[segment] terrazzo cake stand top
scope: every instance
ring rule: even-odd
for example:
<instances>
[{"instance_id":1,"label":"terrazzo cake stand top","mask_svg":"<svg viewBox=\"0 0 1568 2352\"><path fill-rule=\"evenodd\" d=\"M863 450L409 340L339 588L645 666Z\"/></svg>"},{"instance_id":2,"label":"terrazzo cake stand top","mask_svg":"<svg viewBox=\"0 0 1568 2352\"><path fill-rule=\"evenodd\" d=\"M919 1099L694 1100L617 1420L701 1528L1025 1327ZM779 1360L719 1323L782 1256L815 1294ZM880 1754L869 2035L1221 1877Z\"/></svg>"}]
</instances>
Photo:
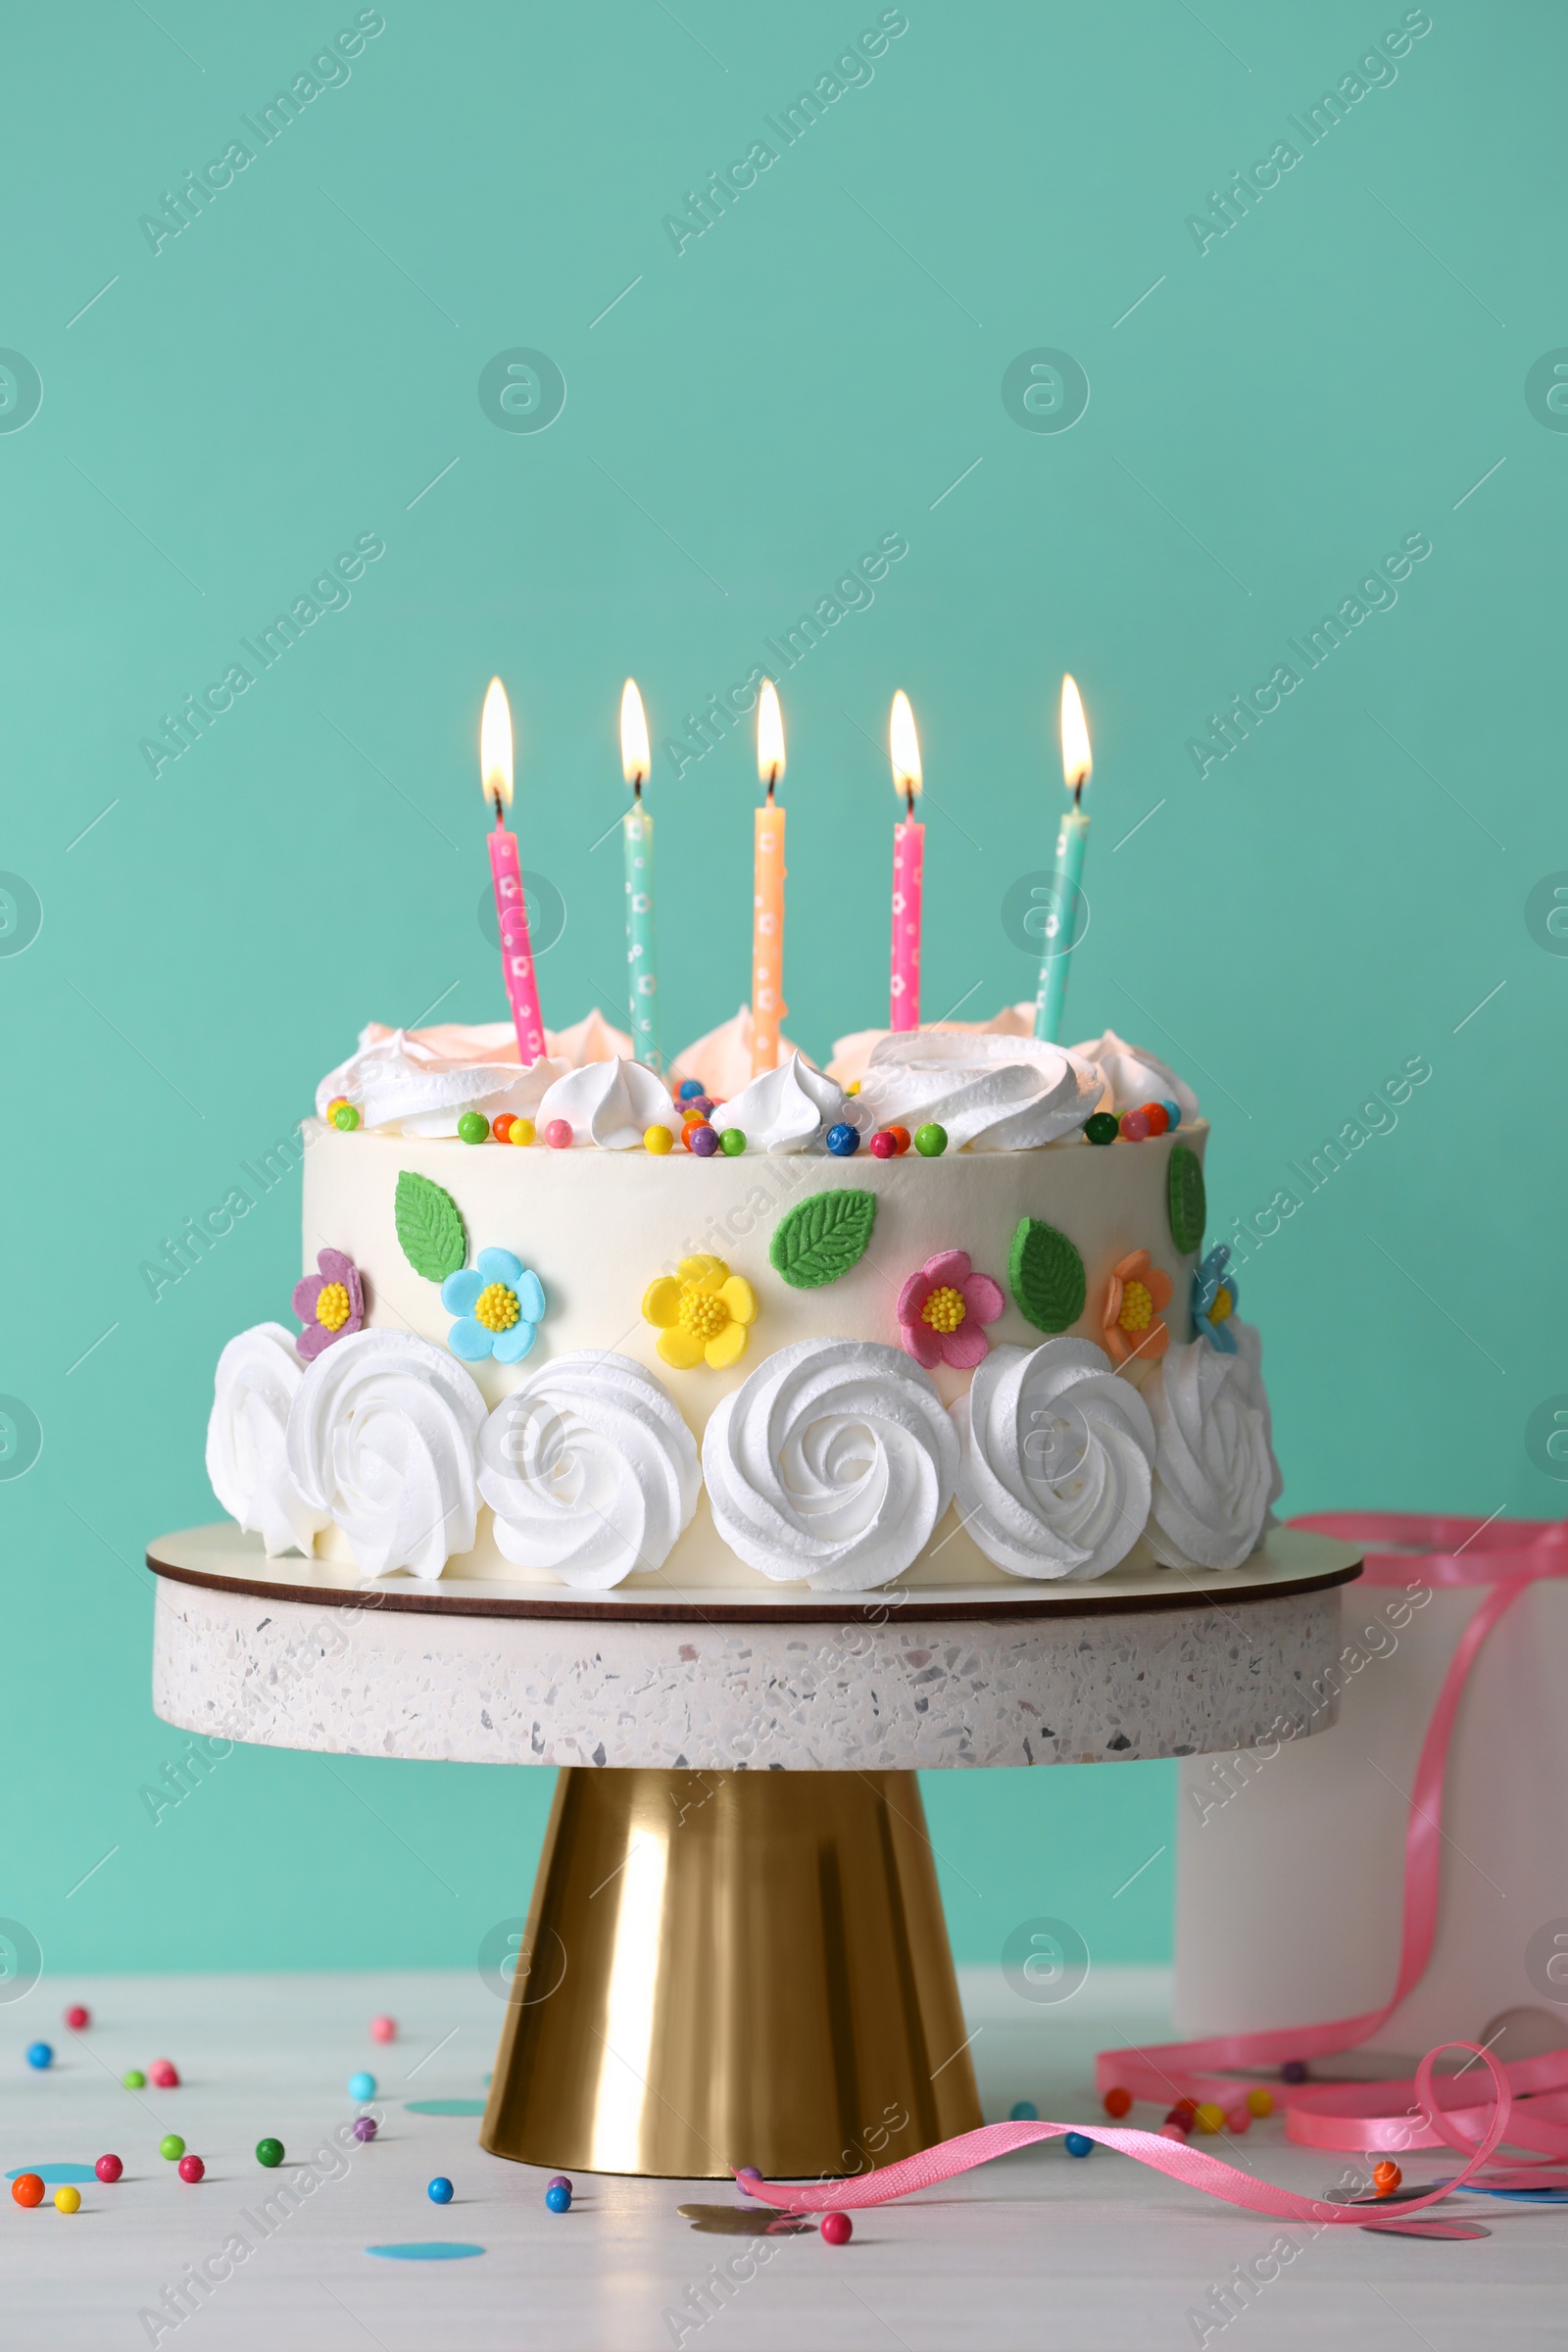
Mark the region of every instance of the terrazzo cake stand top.
<instances>
[{"instance_id":1,"label":"terrazzo cake stand top","mask_svg":"<svg viewBox=\"0 0 1568 2352\"><path fill-rule=\"evenodd\" d=\"M153 1700L160 1717L196 1735L336 1753L563 1767L526 1931L521 1935L481 2143L499 2154L565 2169L717 2178L748 2162L779 2178L837 2174L896 2160L981 2121L917 1783L920 1768L1059 1764L1192 1755L1325 1729L1334 1715L1310 1696L1340 1648L1340 1588L1360 1572L1352 1547L1280 1528L1241 1571L1116 1573L1091 1583L935 1588L859 1594L714 1590L589 1593L497 1581L365 1580L318 1561L266 1558L259 1540L223 1525L159 1538L147 1555L157 1579Z\"/></svg>"}]
</instances>

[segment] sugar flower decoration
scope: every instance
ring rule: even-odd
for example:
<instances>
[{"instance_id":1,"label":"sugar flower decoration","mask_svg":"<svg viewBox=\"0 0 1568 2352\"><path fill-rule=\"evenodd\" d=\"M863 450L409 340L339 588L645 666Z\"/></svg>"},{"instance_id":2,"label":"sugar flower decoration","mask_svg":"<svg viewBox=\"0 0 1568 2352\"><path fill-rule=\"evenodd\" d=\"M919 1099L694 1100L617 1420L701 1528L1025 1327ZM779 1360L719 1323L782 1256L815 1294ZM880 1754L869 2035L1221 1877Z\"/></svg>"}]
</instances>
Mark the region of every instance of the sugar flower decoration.
<instances>
[{"instance_id":1,"label":"sugar flower decoration","mask_svg":"<svg viewBox=\"0 0 1568 2352\"><path fill-rule=\"evenodd\" d=\"M304 1327L294 1343L299 1359L309 1364L335 1340L360 1332L364 1321L365 1305L361 1275L348 1256L334 1249L322 1249L318 1254L318 1274L301 1279L292 1295L292 1309Z\"/></svg>"},{"instance_id":2,"label":"sugar flower decoration","mask_svg":"<svg viewBox=\"0 0 1568 2352\"><path fill-rule=\"evenodd\" d=\"M705 1362L711 1368L724 1368L736 1362L746 1348L749 1325L755 1320L759 1306L752 1286L716 1256L700 1254L681 1259L675 1275L657 1278L646 1291L641 1306L644 1319L659 1330L658 1353L672 1368L691 1369Z\"/></svg>"},{"instance_id":3,"label":"sugar flower decoration","mask_svg":"<svg viewBox=\"0 0 1568 2352\"><path fill-rule=\"evenodd\" d=\"M933 1369L941 1361L956 1369L972 1370L983 1360L990 1347L982 1326L1000 1318L1005 1303L1002 1288L989 1276L973 1272L968 1254L960 1250L938 1252L906 1281L898 1298L897 1311L902 1346L924 1369Z\"/></svg>"},{"instance_id":4,"label":"sugar flower decoration","mask_svg":"<svg viewBox=\"0 0 1568 2352\"><path fill-rule=\"evenodd\" d=\"M1223 1354L1237 1354L1238 1343L1231 1321L1239 1302L1239 1284L1226 1270L1232 1253L1228 1245L1218 1243L1195 1269L1192 1281L1191 1309L1196 1332Z\"/></svg>"},{"instance_id":5,"label":"sugar flower decoration","mask_svg":"<svg viewBox=\"0 0 1568 2352\"><path fill-rule=\"evenodd\" d=\"M1103 1347L1118 1366L1136 1361L1143 1366L1163 1355L1171 1338L1161 1314L1173 1296L1172 1278L1152 1264L1148 1250L1139 1250L1122 1258L1114 1268L1107 1285L1102 1320Z\"/></svg>"},{"instance_id":6,"label":"sugar flower decoration","mask_svg":"<svg viewBox=\"0 0 1568 2352\"><path fill-rule=\"evenodd\" d=\"M474 1268L456 1271L441 1284L441 1301L448 1311L460 1317L448 1334L450 1350L465 1361L475 1362L491 1357L506 1364L518 1362L531 1349L547 1304L540 1279L508 1250L488 1249L480 1251Z\"/></svg>"}]
</instances>

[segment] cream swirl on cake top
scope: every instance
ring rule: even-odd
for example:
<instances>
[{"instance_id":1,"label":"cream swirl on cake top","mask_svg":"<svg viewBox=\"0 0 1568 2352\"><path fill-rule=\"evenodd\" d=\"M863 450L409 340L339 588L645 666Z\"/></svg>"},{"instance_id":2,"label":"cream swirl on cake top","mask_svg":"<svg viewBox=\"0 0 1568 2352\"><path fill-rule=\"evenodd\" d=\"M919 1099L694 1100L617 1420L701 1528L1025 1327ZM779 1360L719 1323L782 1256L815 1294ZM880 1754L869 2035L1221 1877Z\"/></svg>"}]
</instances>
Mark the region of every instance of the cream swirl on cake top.
<instances>
[{"instance_id":1,"label":"cream swirl on cake top","mask_svg":"<svg viewBox=\"0 0 1568 2352\"><path fill-rule=\"evenodd\" d=\"M774 1581L804 1581L820 1590L858 1591L883 1586L904 1572L922 1551L953 1496L958 1469L957 1436L930 1377L898 1348L868 1342L817 1337L781 1348L719 1403L707 1424L702 1462L714 1523L722 1539L744 1562Z\"/></svg>"},{"instance_id":2,"label":"cream swirl on cake top","mask_svg":"<svg viewBox=\"0 0 1568 2352\"><path fill-rule=\"evenodd\" d=\"M242 1529L262 1534L267 1554L277 1555L296 1549L310 1556L315 1535L329 1523L329 1513L308 1502L290 1474L285 1454L285 1434L290 1408L305 1376L291 1334L277 1323L266 1322L240 1333L224 1347L219 1360L206 1445L206 1465L210 1483L222 1508Z\"/></svg>"},{"instance_id":3,"label":"cream swirl on cake top","mask_svg":"<svg viewBox=\"0 0 1568 2352\"><path fill-rule=\"evenodd\" d=\"M682 1416L658 1379L620 1353L580 1350L544 1365L497 1407L480 1432L478 1485L493 1512L496 1544L506 1559L582 1590L607 1590L631 1573L658 1571L695 1513L701 1482L696 1445Z\"/></svg>"},{"instance_id":4,"label":"cream swirl on cake top","mask_svg":"<svg viewBox=\"0 0 1568 2352\"><path fill-rule=\"evenodd\" d=\"M625 1151L642 1145L647 1129L658 1124L677 1139L683 1122L662 1078L641 1062L619 1058L589 1064L553 1079L533 1114L541 1131L553 1120L564 1120L571 1126L573 1145Z\"/></svg>"},{"instance_id":5,"label":"cream swirl on cake top","mask_svg":"<svg viewBox=\"0 0 1568 2352\"><path fill-rule=\"evenodd\" d=\"M525 1070L520 1067L513 1023L440 1024L407 1031L372 1022L362 1028L356 1053L322 1079L316 1092L317 1115L324 1120L329 1102L343 1095L358 1108L365 1128L393 1129L423 1136L455 1136L460 1115L475 1109L492 1118L504 1111L533 1117L551 1084L570 1070L631 1055L632 1040L604 1021L596 1009L583 1021L561 1033L546 1031L546 1055Z\"/></svg>"},{"instance_id":6,"label":"cream swirl on cake top","mask_svg":"<svg viewBox=\"0 0 1568 2352\"><path fill-rule=\"evenodd\" d=\"M1199 1101L1192 1089L1164 1062L1145 1049L1130 1045L1109 1029L1098 1039L1085 1042L1070 1049L1080 1058L1098 1064L1111 1093L1107 1106L1119 1113L1155 1102L1175 1101L1185 1121L1198 1117Z\"/></svg>"},{"instance_id":7,"label":"cream swirl on cake top","mask_svg":"<svg viewBox=\"0 0 1568 2352\"><path fill-rule=\"evenodd\" d=\"M835 1081L810 1065L796 1052L780 1065L754 1078L711 1114L716 1129L738 1128L746 1137L747 1149L777 1154L825 1150L825 1135L834 1124L849 1123L863 1131L870 1121Z\"/></svg>"},{"instance_id":8,"label":"cream swirl on cake top","mask_svg":"<svg viewBox=\"0 0 1568 2352\"><path fill-rule=\"evenodd\" d=\"M870 1112L879 1126L938 1123L946 1130L950 1147L988 1151L1027 1150L1050 1143L1080 1130L1108 1093L1105 1081L1095 1064L1074 1052L1036 1040L931 1029L888 1034L873 1048L857 1101Z\"/></svg>"},{"instance_id":9,"label":"cream swirl on cake top","mask_svg":"<svg viewBox=\"0 0 1568 2352\"><path fill-rule=\"evenodd\" d=\"M472 1378L449 1353L410 1334L366 1329L326 1348L304 1376L291 1407L285 1437L289 1470L306 1501L345 1532L361 1572L376 1577L404 1567L424 1579L439 1578L448 1558L473 1549L477 1519L475 1444L487 1410Z\"/></svg>"},{"instance_id":10,"label":"cream swirl on cake top","mask_svg":"<svg viewBox=\"0 0 1568 2352\"><path fill-rule=\"evenodd\" d=\"M962 1448L956 1498L967 1532L987 1557L1015 1576L1084 1580L1103 1575L1124 1558L1143 1533L1151 1501L1155 1434L1144 1400L1096 1345L1083 1339L1054 1338L1032 1349L1006 1345L994 1348L976 1370L969 1393L951 1407Z\"/></svg>"},{"instance_id":11,"label":"cream swirl on cake top","mask_svg":"<svg viewBox=\"0 0 1568 2352\"><path fill-rule=\"evenodd\" d=\"M1265 1524L1274 1466L1264 1412L1252 1397L1250 1369L1242 1355L1224 1355L1201 1340L1171 1348L1140 1390L1154 1428L1155 1453L1150 1518L1144 1534L1151 1550L1163 1565L1225 1569L1241 1566L1255 1547Z\"/></svg>"}]
</instances>

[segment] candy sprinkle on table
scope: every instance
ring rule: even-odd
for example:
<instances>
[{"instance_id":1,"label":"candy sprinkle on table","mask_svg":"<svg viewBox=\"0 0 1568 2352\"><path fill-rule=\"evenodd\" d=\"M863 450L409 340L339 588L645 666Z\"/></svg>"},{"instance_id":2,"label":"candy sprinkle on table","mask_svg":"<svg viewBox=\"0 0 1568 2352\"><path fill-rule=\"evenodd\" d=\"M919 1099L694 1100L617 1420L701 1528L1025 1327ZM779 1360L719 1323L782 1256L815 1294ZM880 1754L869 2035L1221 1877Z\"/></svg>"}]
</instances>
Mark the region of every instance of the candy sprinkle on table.
<instances>
[{"instance_id":1,"label":"candy sprinkle on table","mask_svg":"<svg viewBox=\"0 0 1568 2352\"><path fill-rule=\"evenodd\" d=\"M206 2174L204 2160L198 2155L187 2153L180 2158L177 2169L180 2179L187 2183L194 2184L201 2181Z\"/></svg>"},{"instance_id":2,"label":"candy sprinkle on table","mask_svg":"<svg viewBox=\"0 0 1568 2352\"><path fill-rule=\"evenodd\" d=\"M849 2243L853 2234L853 2224L849 2215L843 2212L831 2211L823 2215L820 2225L820 2236L826 2244L837 2247Z\"/></svg>"},{"instance_id":3,"label":"candy sprinkle on table","mask_svg":"<svg viewBox=\"0 0 1568 2352\"><path fill-rule=\"evenodd\" d=\"M53 2201L57 2210L64 2214L74 2214L79 2210L81 2202L79 2190L70 2184L56 2190Z\"/></svg>"},{"instance_id":4,"label":"candy sprinkle on table","mask_svg":"<svg viewBox=\"0 0 1568 2352\"><path fill-rule=\"evenodd\" d=\"M45 2183L36 2174L25 2173L19 2176L12 2183L12 2195L17 2204L24 2208L33 2208L41 2204L45 2191Z\"/></svg>"},{"instance_id":5,"label":"candy sprinkle on table","mask_svg":"<svg viewBox=\"0 0 1568 2352\"><path fill-rule=\"evenodd\" d=\"M90 2026L90 2013L85 2006L77 2004L67 2008L63 2015L63 2022L72 2032L83 2032Z\"/></svg>"},{"instance_id":6,"label":"candy sprinkle on table","mask_svg":"<svg viewBox=\"0 0 1568 2352\"><path fill-rule=\"evenodd\" d=\"M559 2214L568 2211L572 2200L572 2192L569 2183L558 2182L548 2187L545 2193L545 2204L551 2212Z\"/></svg>"},{"instance_id":7,"label":"candy sprinkle on table","mask_svg":"<svg viewBox=\"0 0 1568 2352\"><path fill-rule=\"evenodd\" d=\"M281 2140L268 2135L257 2142L255 2150L256 2159L264 2168L274 2169L284 2162L284 2148Z\"/></svg>"},{"instance_id":8,"label":"candy sprinkle on table","mask_svg":"<svg viewBox=\"0 0 1568 2352\"><path fill-rule=\"evenodd\" d=\"M427 2185L427 2195L430 2201L442 2205L451 2204L454 2196L454 2185L449 2178L438 2176L431 2180Z\"/></svg>"},{"instance_id":9,"label":"candy sprinkle on table","mask_svg":"<svg viewBox=\"0 0 1568 2352\"><path fill-rule=\"evenodd\" d=\"M168 2161L175 2162L185 2154L187 2144L179 2134L168 2134L161 2140L159 2150L161 2156Z\"/></svg>"},{"instance_id":10,"label":"candy sprinkle on table","mask_svg":"<svg viewBox=\"0 0 1568 2352\"><path fill-rule=\"evenodd\" d=\"M25 2052L26 2064L37 2071L46 2069L53 2063L54 2053L52 2046L40 2039L29 2045Z\"/></svg>"},{"instance_id":11,"label":"candy sprinkle on table","mask_svg":"<svg viewBox=\"0 0 1568 2352\"><path fill-rule=\"evenodd\" d=\"M109 2184L119 2181L122 2178L123 2169L122 2162L117 2154L107 2153L96 2160L94 2170L99 2180Z\"/></svg>"},{"instance_id":12,"label":"candy sprinkle on table","mask_svg":"<svg viewBox=\"0 0 1568 2352\"><path fill-rule=\"evenodd\" d=\"M376 2080L370 2073L360 2071L349 2077L347 2091L350 2098L359 2102L365 2102L374 2098L376 2090Z\"/></svg>"}]
</instances>

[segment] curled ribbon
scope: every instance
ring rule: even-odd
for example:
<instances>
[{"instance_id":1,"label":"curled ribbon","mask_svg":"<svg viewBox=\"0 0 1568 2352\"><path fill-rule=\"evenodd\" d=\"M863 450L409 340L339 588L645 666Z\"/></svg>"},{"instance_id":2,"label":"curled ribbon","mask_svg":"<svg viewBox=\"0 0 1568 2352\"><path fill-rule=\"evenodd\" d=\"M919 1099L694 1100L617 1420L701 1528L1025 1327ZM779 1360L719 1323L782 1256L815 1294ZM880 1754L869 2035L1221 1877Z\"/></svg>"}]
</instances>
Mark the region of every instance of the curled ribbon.
<instances>
[{"instance_id":1,"label":"curled ribbon","mask_svg":"<svg viewBox=\"0 0 1568 2352\"><path fill-rule=\"evenodd\" d=\"M1261 2181L1200 2149L1142 2130L1036 2121L988 2125L861 2178L810 2186L746 2181L755 2198L799 2214L878 2205L937 2183L1016 2149L1074 2131L1199 2189L1271 2218L1364 2227L1408 2227L1409 2217L1484 2174L1487 2187L1568 2186L1568 2172L1546 2171L1543 2160L1568 2158L1568 2047L1505 2065L1473 2043L1453 2041L1427 2052L1412 2079L1278 2086L1290 2139L1305 2146L1365 2152L1448 2146L1465 2160L1458 2174L1423 2197L1405 2198L1381 2222L1374 2207L1303 2197ZM1368 2041L1417 1984L1429 1964L1435 1934L1441 1874L1441 1810L1447 1754L1460 1699L1474 1663L1494 1627L1535 1582L1568 1575L1568 1523L1472 1520L1439 1514L1315 1513L1289 1524L1366 1548L1362 1582L1369 1587L1404 1586L1417 1572L1432 1588L1485 1590L1451 1658L1423 1741L1407 1813L1401 1951L1396 1985L1386 2004L1341 2021L1099 2053L1096 2088L1122 2087L1143 2100L1232 2101L1248 2087L1237 2073L1347 2052ZM1448 2049L1468 2051L1491 2075L1492 2098L1479 2100L1459 2073L1437 2077L1434 2063ZM1530 2163L1488 2166L1503 2139L1535 2154Z\"/></svg>"}]
</instances>

